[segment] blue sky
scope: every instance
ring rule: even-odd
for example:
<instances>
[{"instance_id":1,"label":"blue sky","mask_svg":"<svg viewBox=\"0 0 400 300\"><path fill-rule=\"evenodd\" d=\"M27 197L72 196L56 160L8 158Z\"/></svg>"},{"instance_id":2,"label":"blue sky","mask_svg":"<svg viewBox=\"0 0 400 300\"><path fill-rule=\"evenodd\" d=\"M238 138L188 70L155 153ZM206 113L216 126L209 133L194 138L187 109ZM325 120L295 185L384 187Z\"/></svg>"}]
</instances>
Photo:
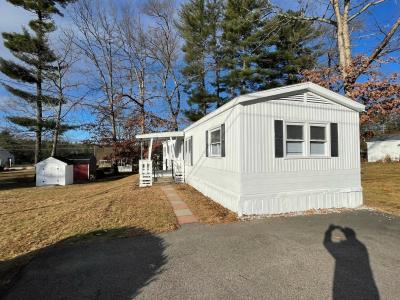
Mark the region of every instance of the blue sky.
<instances>
[{"instance_id":1,"label":"blue sky","mask_svg":"<svg viewBox=\"0 0 400 300\"><path fill-rule=\"evenodd\" d=\"M385 32L393 22L400 14L400 0L386 0L385 2L371 9L371 13L364 15L364 19L365 33L358 39L356 44L353 44L353 53L362 53L369 54L376 43L381 39L382 35L369 29L374 28L377 22ZM22 25L26 25L33 16L19 7L14 7L4 0L0 0L0 32L20 31ZM69 121L77 124L93 120L93 116L88 110L80 108L69 115ZM4 116L7 110L14 109L8 106L7 107L9 96L4 89L0 86L0 130L3 123L4 125ZM87 133L81 130L69 131L66 136L69 140L76 141L84 139L88 137ZM400 63L398 61L386 65L381 69L385 73L400 72ZM67 17L56 17L56 22L59 27L73 27L71 20ZM272 2L278 3L285 8L295 8L296 1L287 0L285 1L278 1L276 0ZM8 51L4 48L2 39L0 36L0 57L7 58L12 57ZM79 96L79 92L71 92L71 96ZM146 0L135 0L139 5ZM8 79L0 74L0 80ZM318 13L319 8L314 6L314 10ZM115 1L121 6L123 1ZM178 4L184 2L184 0L179 0ZM187 104L183 104L183 108L187 108ZM395 56L400 57L397 52Z\"/></svg>"}]
</instances>

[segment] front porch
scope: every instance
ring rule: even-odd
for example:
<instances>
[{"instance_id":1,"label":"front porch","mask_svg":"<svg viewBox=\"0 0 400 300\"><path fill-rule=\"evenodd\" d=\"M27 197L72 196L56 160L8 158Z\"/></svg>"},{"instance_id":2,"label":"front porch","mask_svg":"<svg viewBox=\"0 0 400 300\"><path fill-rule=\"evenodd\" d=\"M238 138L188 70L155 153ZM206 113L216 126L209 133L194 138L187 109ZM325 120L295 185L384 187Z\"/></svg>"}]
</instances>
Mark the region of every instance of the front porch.
<instances>
[{"instance_id":1,"label":"front porch","mask_svg":"<svg viewBox=\"0 0 400 300\"><path fill-rule=\"evenodd\" d=\"M179 131L176 132L166 132L137 135L136 138L141 141L141 158L139 161L139 187L145 187L152 186L154 183L162 181L166 178L170 178L177 183L184 183L184 169L183 145L184 133ZM153 145L155 141L161 141L163 149L161 157L153 156ZM147 149L144 148L147 144ZM146 156L144 155L146 151L147 150Z\"/></svg>"}]
</instances>

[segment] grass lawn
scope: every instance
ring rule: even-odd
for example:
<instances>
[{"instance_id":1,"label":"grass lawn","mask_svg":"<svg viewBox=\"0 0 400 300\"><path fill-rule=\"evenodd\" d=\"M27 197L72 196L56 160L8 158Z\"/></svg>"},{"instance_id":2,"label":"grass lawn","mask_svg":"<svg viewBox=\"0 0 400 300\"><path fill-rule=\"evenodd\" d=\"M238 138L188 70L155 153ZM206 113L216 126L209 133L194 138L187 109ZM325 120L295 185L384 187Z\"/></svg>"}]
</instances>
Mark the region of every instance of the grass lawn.
<instances>
[{"instance_id":1,"label":"grass lawn","mask_svg":"<svg viewBox=\"0 0 400 300\"><path fill-rule=\"evenodd\" d=\"M362 163L362 180L364 203L367 206L379 209L392 214L400 215L400 163Z\"/></svg>"},{"instance_id":2,"label":"grass lawn","mask_svg":"<svg viewBox=\"0 0 400 300\"><path fill-rule=\"evenodd\" d=\"M12 176L8 173L0 173L0 262L53 244L67 238L93 234L98 235L112 231L117 235L135 235L143 232L156 233L177 229L177 221L172 209L166 197L159 187L155 186L149 188L141 189L136 186L138 176L132 176L111 180L85 184L78 184L56 187L23 187L11 186ZM22 177L27 178L33 175L26 172L15 172L16 181ZM8 181L8 188L3 184Z\"/></svg>"},{"instance_id":3,"label":"grass lawn","mask_svg":"<svg viewBox=\"0 0 400 300\"><path fill-rule=\"evenodd\" d=\"M177 192L180 196L186 203L194 214L198 217L200 222L208 224L229 223L237 221L237 215L231 211L225 208L219 204L206 197L198 191L192 187L186 184L181 184L176 186Z\"/></svg>"}]
</instances>

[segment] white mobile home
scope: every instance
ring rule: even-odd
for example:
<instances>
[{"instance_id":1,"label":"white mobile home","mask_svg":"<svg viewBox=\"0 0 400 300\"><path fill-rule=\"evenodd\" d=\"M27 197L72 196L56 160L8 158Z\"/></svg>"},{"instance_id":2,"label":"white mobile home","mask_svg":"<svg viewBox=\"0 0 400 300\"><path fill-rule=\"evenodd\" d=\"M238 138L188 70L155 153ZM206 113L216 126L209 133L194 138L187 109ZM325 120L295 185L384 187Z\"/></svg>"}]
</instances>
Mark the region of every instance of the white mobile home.
<instances>
[{"instance_id":1,"label":"white mobile home","mask_svg":"<svg viewBox=\"0 0 400 300\"><path fill-rule=\"evenodd\" d=\"M367 142L367 146L368 162L374 162L385 159L389 156L391 160L398 161L400 160L400 134L392 134L390 135L385 135L377 136L373 138Z\"/></svg>"},{"instance_id":2,"label":"white mobile home","mask_svg":"<svg viewBox=\"0 0 400 300\"><path fill-rule=\"evenodd\" d=\"M174 150L165 153L167 158L183 166L182 173L185 182L191 185L210 198L240 215L269 214L303 211L314 209L348 207L356 207L362 205L362 192L360 174L359 113L364 110L364 106L352 100L312 83L303 83L257 92L237 97L180 132L137 135L138 139L150 141L150 158L152 140L158 138L165 139L164 147ZM151 163L148 159L140 161L143 166Z\"/></svg>"},{"instance_id":3,"label":"white mobile home","mask_svg":"<svg viewBox=\"0 0 400 300\"><path fill-rule=\"evenodd\" d=\"M67 160L62 158L50 157L41 161L36 164L36 186L59 185L66 185L73 184L73 164Z\"/></svg>"}]
</instances>

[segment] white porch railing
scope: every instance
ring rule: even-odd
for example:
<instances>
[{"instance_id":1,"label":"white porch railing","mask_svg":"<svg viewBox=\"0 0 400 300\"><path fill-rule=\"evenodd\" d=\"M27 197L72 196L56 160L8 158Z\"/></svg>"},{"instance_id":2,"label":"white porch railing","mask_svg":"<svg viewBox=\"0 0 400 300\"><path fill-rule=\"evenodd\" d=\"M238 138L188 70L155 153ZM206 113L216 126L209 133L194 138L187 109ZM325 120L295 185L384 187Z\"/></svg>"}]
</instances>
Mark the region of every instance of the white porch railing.
<instances>
[{"instance_id":1,"label":"white porch railing","mask_svg":"<svg viewBox=\"0 0 400 300\"><path fill-rule=\"evenodd\" d=\"M173 176L176 183L183 183L184 181L184 160L173 160Z\"/></svg>"},{"instance_id":2,"label":"white porch railing","mask_svg":"<svg viewBox=\"0 0 400 300\"><path fill-rule=\"evenodd\" d=\"M143 187L152 186L153 180L153 173L152 175L153 170L152 165L152 161L150 160L139 160L139 187Z\"/></svg>"}]
</instances>

